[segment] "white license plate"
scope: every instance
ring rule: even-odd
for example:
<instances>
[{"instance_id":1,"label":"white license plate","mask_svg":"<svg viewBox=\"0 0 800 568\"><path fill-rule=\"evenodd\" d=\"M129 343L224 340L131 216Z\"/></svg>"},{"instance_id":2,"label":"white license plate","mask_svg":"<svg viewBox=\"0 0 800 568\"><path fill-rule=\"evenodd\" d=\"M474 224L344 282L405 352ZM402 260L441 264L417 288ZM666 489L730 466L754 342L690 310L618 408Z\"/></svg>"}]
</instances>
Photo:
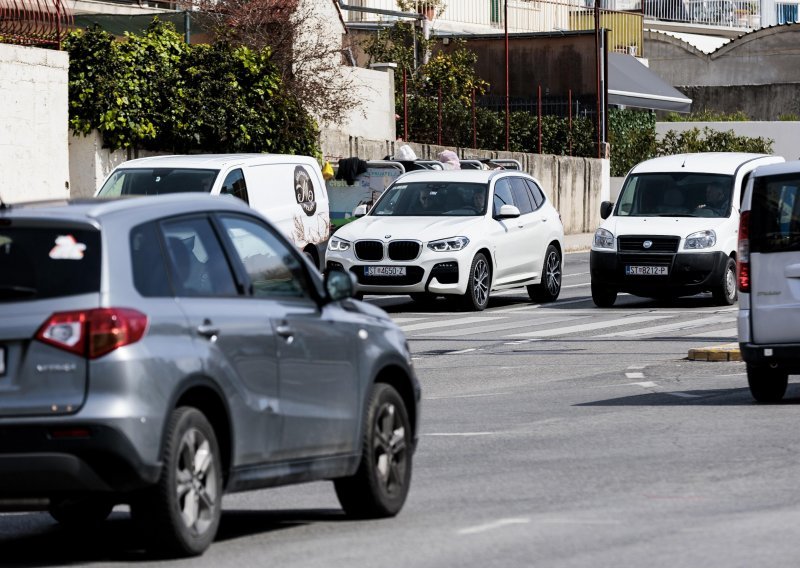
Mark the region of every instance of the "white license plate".
<instances>
[{"instance_id":1,"label":"white license plate","mask_svg":"<svg viewBox=\"0 0 800 568\"><path fill-rule=\"evenodd\" d=\"M365 276L382 276L397 277L406 276L406 266L369 266L365 268Z\"/></svg>"},{"instance_id":2,"label":"white license plate","mask_svg":"<svg viewBox=\"0 0 800 568\"><path fill-rule=\"evenodd\" d=\"M640 275L649 276L651 275L664 276L668 275L668 266L648 266L626 265L625 270L626 275Z\"/></svg>"},{"instance_id":3,"label":"white license plate","mask_svg":"<svg viewBox=\"0 0 800 568\"><path fill-rule=\"evenodd\" d=\"M0 347L0 376L4 375L6 371L5 352L5 348L1 346Z\"/></svg>"}]
</instances>

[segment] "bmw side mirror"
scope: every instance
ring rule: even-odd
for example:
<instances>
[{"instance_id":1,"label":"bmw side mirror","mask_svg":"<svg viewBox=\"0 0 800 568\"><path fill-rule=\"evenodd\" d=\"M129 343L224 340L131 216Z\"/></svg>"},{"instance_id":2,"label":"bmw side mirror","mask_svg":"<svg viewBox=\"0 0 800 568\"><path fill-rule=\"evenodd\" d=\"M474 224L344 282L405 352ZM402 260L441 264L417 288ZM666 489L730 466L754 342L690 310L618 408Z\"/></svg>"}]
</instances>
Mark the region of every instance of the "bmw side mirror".
<instances>
[{"instance_id":1,"label":"bmw side mirror","mask_svg":"<svg viewBox=\"0 0 800 568\"><path fill-rule=\"evenodd\" d=\"M501 206L495 218L498 219L516 218L521 215L520 211L515 205L506 204Z\"/></svg>"},{"instance_id":2,"label":"bmw side mirror","mask_svg":"<svg viewBox=\"0 0 800 568\"><path fill-rule=\"evenodd\" d=\"M353 213L354 217L359 218L365 216L367 213L367 208L366 204L359 204L353 211Z\"/></svg>"},{"instance_id":3,"label":"bmw side mirror","mask_svg":"<svg viewBox=\"0 0 800 568\"><path fill-rule=\"evenodd\" d=\"M355 276L351 273L336 269L331 269L326 271L324 281L325 289L331 301L337 301L353 297L355 288Z\"/></svg>"},{"instance_id":4,"label":"bmw side mirror","mask_svg":"<svg viewBox=\"0 0 800 568\"><path fill-rule=\"evenodd\" d=\"M609 201L603 201L600 206L600 215L602 219L606 219L610 216L613 209L613 203Z\"/></svg>"}]
</instances>

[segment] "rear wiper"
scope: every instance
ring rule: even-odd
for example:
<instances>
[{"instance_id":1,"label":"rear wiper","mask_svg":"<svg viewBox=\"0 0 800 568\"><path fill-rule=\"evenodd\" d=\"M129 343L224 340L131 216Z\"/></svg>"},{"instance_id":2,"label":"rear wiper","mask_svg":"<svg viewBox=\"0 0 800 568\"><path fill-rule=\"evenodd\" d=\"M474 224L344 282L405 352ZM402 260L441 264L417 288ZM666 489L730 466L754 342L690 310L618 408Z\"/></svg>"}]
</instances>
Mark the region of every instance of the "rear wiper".
<instances>
[{"instance_id":1,"label":"rear wiper","mask_svg":"<svg viewBox=\"0 0 800 568\"><path fill-rule=\"evenodd\" d=\"M36 295L38 293L38 289L33 287L12 285L0 285L0 297L27 297Z\"/></svg>"}]
</instances>

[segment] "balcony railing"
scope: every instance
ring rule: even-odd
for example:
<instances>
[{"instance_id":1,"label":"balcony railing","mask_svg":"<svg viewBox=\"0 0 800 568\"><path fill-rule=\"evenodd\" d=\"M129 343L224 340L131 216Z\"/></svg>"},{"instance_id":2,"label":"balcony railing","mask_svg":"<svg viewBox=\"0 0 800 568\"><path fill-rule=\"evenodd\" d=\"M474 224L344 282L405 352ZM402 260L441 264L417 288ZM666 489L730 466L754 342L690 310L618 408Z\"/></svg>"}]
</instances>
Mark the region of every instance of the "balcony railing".
<instances>
[{"instance_id":1,"label":"balcony railing","mask_svg":"<svg viewBox=\"0 0 800 568\"><path fill-rule=\"evenodd\" d=\"M72 12L62 0L0 0L0 42L24 45L60 48L61 43L69 29L73 19Z\"/></svg>"}]
</instances>

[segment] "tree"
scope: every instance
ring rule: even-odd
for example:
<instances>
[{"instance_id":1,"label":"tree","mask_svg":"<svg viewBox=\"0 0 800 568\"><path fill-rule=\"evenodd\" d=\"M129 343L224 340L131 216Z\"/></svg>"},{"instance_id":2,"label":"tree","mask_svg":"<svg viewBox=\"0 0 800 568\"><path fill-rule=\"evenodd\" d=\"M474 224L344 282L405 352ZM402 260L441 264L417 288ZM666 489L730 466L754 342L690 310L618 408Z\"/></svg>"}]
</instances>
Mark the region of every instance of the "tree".
<instances>
[{"instance_id":1,"label":"tree","mask_svg":"<svg viewBox=\"0 0 800 568\"><path fill-rule=\"evenodd\" d=\"M323 7L333 4L310 0L185 0L187 8L194 10L195 17L204 28L210 30L217 41L246 46L258 52L267 47L271 50L271 62L277 68L283 87L307 111L323 124L340 124L349 114L360 109L360 101L357 94L362 86L359 80L342 65L343 55L349 52L341 36L335 32Z\"/></svg>"}]
</instances>

